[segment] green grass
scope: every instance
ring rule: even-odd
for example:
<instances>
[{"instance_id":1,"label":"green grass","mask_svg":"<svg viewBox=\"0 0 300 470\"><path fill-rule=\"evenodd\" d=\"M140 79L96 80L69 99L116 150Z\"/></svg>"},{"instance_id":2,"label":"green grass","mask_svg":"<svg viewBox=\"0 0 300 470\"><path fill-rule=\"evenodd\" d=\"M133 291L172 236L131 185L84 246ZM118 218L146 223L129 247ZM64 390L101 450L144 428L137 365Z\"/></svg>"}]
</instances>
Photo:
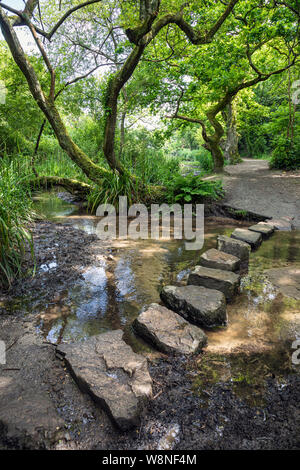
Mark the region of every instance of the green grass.
<instances>
[{"instance_id":1,"label":"green grass","mask_svg":"<svg viewBox=\"0 0 300 470\"><path fill-rule=\"evenodd\" d=\"M32 237L28 225L32 219L32 205L28 188L26 184L26 176L19 172L18 166L4 158L0 163L0 287L5 288L9 288L15 278L21 275L22 271L22 264L24 257L26 247L30 246L33 257L33 250Z\"/></svg>"}]
</instances>

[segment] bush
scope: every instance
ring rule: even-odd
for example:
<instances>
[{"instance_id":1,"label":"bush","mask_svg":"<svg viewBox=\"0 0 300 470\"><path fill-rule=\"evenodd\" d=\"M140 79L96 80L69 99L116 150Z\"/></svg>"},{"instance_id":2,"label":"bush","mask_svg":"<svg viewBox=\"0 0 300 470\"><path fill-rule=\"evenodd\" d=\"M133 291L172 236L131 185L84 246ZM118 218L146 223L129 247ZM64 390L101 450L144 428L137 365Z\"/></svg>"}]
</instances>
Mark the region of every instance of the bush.
<instances>
[{"instance_id":1,"label":"bush","mask_svg":"<svg viewBox=\"0 0 300 470\"><path fill-rule=\"evenodd\" d=\"M197 176L189 175L185 177L178 174L171 182L167 189L167 198L169 203L180 202L180 203L201 202L209 200L217 200L224 196L224 192L221 180L211 181L203 180Z\"/></svg>"},{"instance_id":2,"label":"bush","mask_svg":"<svg viewBox=\"0 0 300 470\"><path fill-rule=\"evenodd\" d=\"M270 168L288 170L293 170L300 169L300 141L293 142L289 139L281 137L278 141L277 145L272 154L270 161Z\"/></svg>"},{"instance_id":3,"label":"bush","mask_svg":"<svg viewBox=\"0 0 300 470\"><path fill-rule=\"evenodd\" d=\"M30 194L23 177L20 176L14 164L5 159L0 164L0 287L6 288L10 286L15 277L21 275L21 268L26 246L30 245L33 256L32 237L27 227L32 215Z\"/></svg>"}]
</instances>

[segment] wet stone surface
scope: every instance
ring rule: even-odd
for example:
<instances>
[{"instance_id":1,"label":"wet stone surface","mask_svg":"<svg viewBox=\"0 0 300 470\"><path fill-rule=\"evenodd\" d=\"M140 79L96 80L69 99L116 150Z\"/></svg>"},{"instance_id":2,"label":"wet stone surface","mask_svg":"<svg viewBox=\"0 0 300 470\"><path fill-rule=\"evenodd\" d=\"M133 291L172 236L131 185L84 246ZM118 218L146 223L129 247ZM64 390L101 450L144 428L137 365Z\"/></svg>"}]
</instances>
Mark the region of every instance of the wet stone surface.
<instances>
[{"instance_id":1,"label":"wet stone surface","mask_svg":"<svg viewBox=\"0 0 300 470\"><path fill-rule=\"evenodd\" d=\"M224 270L229 271L237 271L240 266L240 259L235 256L229 254L215 249L210 249L201 255L199 260L199 264L205 267Z\"/></svg>"},{"instance_id":2,"label":"wet stone surface","mask_svg":"<svg viewBox=\"0 0 300 470\"><path fill-rule=\"evenodd\" d=\"M226 301L223 293L213 289L208 289L202 286L187 285L182 287L168 286L164 287L161 293L161 297L168 307L172 309L187 320L197 325L209 328L219 325L225 324L227 319L226 314Z\"/></svg>"},{"instance_id":3,"label":"wet stone surface","mask_svg":"<svg viewBox=\"0 0 300 470\"><path fill-rule=\"evenodd\" d=\"M250 254L251 248L249 244L239 240L236 240L227 236L219 235L217 238L217 248L221 251L235 256L243 262L248 262Z\"/></svg>"},{"instance_id":4,"label":"wet stone surface","mask_svg":"<svg viewBox=\"0 0 300 470\"><path fill-rule=\"evenodd\" d=\"M231 235L232 238L248 243L251 247L253 249L257 249L260 245L262 241L262 236L260 233L253 231L245 229L237 228L239 229L235 229Z\"/></svg>"},{"instance_id":5,"label":"wet stone surface","mask_svg":"<svg viewBox=\"0 0 300 470\"><path fill-rule=\"evenodd\" d=\"M279 218L273 218L269 220L268 219L268 224L274 227L275 230L284 231L291 231L293 228L292 218L290 217L283 217Z\"/></svg>"},{"instance_id":6,"label":"wet stone surface","mask_svg":"<svg viewBox=\"0 0 300 470\"><path fill-rule=\"evenodd\" d=\"M214 269L208 268L201 266L196 266L190 274L188 278L188 285L202 286L209 289L213 289L221 291L225 296L226 300L230 301L238 291L240 277L239 275L229 271L225 271L218 269Z\"/></svg>"},{"instance_id":7,"label":"wet stone surface","mask_svg":"<svg viewBox=\"0 0 300 470\"><path fill-rule=\"evenodd\" d=\"M268 278L279 290L285 296L300 300L300 263L298 267L292 266L294 267L278 268L270 269L265 272Z\"/></svg>"},{"instance_id":8,"label":"wet stone surface","mask_svg":"<svg viewBox=\"0 0 300 470\"><path fill-rule=\"evenodd\" d=\"M70 344L63 344L57 347L57 355L63 358L76 382L82 391L88 394L107 411L119 428L125 430L139 424L139 418L152 394L152 381L148 371L147 359L140 355L134 353L131 349L123 340L123 331L117 330L95 336L83 342Z\"/></svg>"},{"instance_id":9,"label":"wet stone surface","mask_svg":"<svg viewBox=\"0 0 300 470\"><path fill-rule=\"evenodd\" d=\"M258 223L258 224L250 226L248 229L251 231L257 232L261 234L263 239L266 239L270 237L274 232L274 227L271 225L266 224L268 223Z\"/></svg>"},{"instance_id":10,"label":"wet stone surface","mask_svg":"<svg viewBox=\"0 0 300 470\"><path fill-rule=\"evenodd\" d=\"M201 350L207 344L207 338L204 332L199 328L186 322L183 318L176 313L158 304L151 304L147 309L138 316L133 325L136 332L146 340L153 344L156 348L164 353L170 354L192 354Z\"/></svg>"}]
</instances>

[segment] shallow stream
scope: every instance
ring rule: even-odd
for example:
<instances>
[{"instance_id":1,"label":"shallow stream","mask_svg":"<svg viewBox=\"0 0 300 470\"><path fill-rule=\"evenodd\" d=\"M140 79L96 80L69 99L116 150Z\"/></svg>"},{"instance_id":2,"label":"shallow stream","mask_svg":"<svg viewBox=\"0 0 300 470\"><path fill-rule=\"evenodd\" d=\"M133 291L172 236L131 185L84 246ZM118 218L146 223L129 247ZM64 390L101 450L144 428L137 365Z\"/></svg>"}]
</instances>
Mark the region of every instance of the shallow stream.
<instances>
[{"instance_id":1,"label":"shallow stream","mask_svg":"<svg viewBox=\"0 0 300 470\"><path fill-rule=\"evenodd\" d=\"M265 278L264 269L300 264L300 231L288 232L277 232L256 251L251 254L248 275L242 279L241 292L228 307L228 326L208 332L208 349L193 364L190 373L194 380L195 393L208 393L206 388L220 381L231 381L235 392L255 405L263 398L265 379L269 376L276 376L284 387L284 377L295 369L291 361L291 342L300 337L300 302L282 295ZM122 328L125 332L125 338L135 351L153 352L150 346L134 336L130 327L131 323L145 305L160 301L159 292L163 285L184 283L187 275L203 251L216 246L217 234L230 235L236 225L235 221L214 218L205 222L205 244L200 252L186 251L183 241L171 240L116 241L112 244L113 255L109 261L105 260L98 266L91 267L84 272L84 279L40 311L37 327L47 341L55 342L83 340L90 336L112 329ZM77 205L62 200L54 193L41 193L35 199L35 209L49 220L66 223L93 234L99 219L82 213ZM55 269L55 265L39 267L45 269Z\"/></svg>"}]
</instances>

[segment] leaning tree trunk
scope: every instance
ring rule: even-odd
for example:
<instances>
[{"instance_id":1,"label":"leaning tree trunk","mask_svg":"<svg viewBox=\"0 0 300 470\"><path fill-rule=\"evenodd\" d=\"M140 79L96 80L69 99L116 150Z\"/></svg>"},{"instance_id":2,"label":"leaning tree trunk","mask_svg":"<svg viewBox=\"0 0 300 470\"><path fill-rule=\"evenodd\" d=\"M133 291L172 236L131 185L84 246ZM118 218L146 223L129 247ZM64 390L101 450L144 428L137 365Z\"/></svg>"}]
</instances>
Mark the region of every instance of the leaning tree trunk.
<instances>
[{"instance_id":1,"label":"leaning tree trunk","mask_svg":"<svg viewBox=\"0 0 300 470\"><path fill-rule=\"evenodd\" d=\"M234 108L232 103L230 102L225 109L222 114L226 124L226 139L223 140L221 144L223 152L224 158L231 164L235 164L240 162L241 160L238 147L239 137L236 126L236 116Z\"/></svg>"},{"instance_id":2,"label":"leaning tree trunk","mask_svg":"<svg viewBox=\"0 0 300 470\"><path fill-rule=\"evenodd\" d=\"M54 132L61 147L67 154L82 170L91 181L100 184L102 179L109 171L97 165L75 144L69 135L52 98L47 98L42 89L41 85L33 67L28 60L21 46L17 36L8 18L3 12L0 6L0 18L1 30L16 63L25 77L27 81L32 95L39 107L42 111L49 122Z\"/></svg>"}]
</instances>

